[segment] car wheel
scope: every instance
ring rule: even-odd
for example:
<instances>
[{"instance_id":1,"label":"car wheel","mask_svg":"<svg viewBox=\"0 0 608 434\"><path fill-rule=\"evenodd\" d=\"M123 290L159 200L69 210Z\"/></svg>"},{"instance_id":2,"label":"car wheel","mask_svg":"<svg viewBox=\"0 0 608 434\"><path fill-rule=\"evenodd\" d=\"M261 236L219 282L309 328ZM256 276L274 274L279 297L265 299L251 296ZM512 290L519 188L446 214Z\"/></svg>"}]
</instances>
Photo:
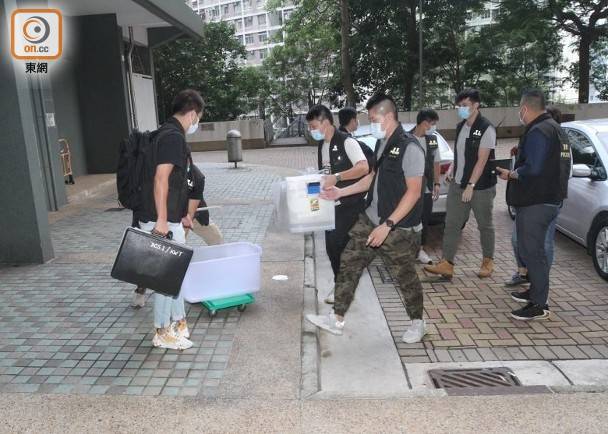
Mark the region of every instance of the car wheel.
<instances>
[{"instance_id":1,"label":"car wheel","mask_svg":"<svg viewBox=\"0 0 608 434\"><path fill-rule=\"evenodd\" d=\"M605 218L597 223L591 238L593 241L591 247L591 252L595 268L598 274L604 279L608 281L608 218Z\"/></svg>"},{"instance_id":2,"label":"car wheel","mask_svg":"<svg viewBox=\"0 0 608 434\"><path fill-rule=\"evenodd\" d=\"M508 211L509 215L512 220L515 220L515 208L512 206L508 206Z\"/></svg>"}]
</instances>

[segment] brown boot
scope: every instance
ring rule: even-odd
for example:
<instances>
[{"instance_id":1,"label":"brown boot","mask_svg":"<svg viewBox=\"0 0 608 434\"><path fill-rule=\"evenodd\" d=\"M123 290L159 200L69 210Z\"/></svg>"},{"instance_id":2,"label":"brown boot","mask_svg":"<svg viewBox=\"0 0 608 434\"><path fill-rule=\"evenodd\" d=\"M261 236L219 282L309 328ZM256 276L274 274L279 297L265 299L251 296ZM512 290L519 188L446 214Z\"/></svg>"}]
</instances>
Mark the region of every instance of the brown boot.
<instances>
[{"instance_id":1,"label":"brown boot","mask_svg":"<svg viewBox=\"0 0 608 434\"><path fill-rule=\"evenodd\" d=\"M452 279L454 270L454 265L449 262L443 258L437 265L433 265L425 266L424 269L426 271L433 274L437 274L447 279Z\"/></svg>"},{"instance_id":2,"label":"brown boot","mask_svg":"<svg viewBox=\"0 0 608 434\"><path fill-rule=\"evenodd\" d=\"M493 272L494 266L493 260L490 258L484 258L478 274L479 278L485 278L490 277Z\"/></svg>"}]
</instances>

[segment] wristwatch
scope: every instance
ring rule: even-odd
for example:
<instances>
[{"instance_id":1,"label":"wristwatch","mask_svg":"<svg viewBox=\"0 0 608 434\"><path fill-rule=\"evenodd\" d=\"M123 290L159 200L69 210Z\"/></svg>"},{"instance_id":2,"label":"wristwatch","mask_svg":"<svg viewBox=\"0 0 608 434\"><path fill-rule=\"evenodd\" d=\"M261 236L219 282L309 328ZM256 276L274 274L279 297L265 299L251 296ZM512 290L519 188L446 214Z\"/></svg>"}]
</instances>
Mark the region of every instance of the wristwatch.
<instances>
[{"instance_id":1,"label":"wristwatch","mask_svg":"<svg viewBox=\"0 0 608 434\"><path fill-rule=\"evenodd\" d=\"M387 219L385 222L386 226L390 228L392 231L394 228L395 224L391 219Z\"/></svg>"},{"instance_id":2,"label":"wristwatch","mask_svg":"<svg viewBox=\"0 0 608 434\"><path fill-rule=\"evenodd\" d=\"M469 186L473 187L474 188L476 184L474 183L469 182L468 185Z\"/></svg>"},{"instance_id":3,"label":"wristwatch","mask_svg":"<svg viewBox=\"0 0 608 434\"><path fill-rule=\"evenodd\" d=\"M335 175L337 183L338 182L342 181L341 180L341 173L336 173Z\"/></svg>"}]
</instances>

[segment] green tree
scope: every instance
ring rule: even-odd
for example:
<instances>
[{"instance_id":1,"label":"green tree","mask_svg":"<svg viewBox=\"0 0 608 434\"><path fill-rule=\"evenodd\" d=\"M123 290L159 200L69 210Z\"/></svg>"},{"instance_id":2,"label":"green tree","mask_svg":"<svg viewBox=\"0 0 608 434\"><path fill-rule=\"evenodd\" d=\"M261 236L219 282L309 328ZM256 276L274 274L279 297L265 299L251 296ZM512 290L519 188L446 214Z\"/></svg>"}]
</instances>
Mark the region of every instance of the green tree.
<instances>
[{"instance_id":1,"label":"green tree","mask_svg":"<svg viewBox=\"0 0 608 434\"><path fill-rule=\"evenodd\" d=\"M604 101L608 101L608 38L597 40L592 48L591 53L591 80L594 86L599 93L599 98Z\"/></svg>"},{"instance_id":2,"label":"green tree","mask_svg":"<svg viewBox=\"0 0 608 434\"><path fill-rule=\"evenodd\" d=\"M170 115L172 97L184 88L193 88L200 91L206 102L204 119L208 121L218 121L231 120L248 111L248 107L242 105L240 85L242 74L238 63L247 53L239 40L235 38L232 26L222 22L205 24L204 36L201 40L177 39L154 50L156 79L159 103L159 116L162 121Z\"/></svg>"},{"instance_id":3,"label":"green tree","mask_svg":"<svg viewBox=\"0 0 608 434\"><path fill-rule=\"evenodd\" d=\"M608 25L606 21L608 17L608 0L546 0L546 6L554 20L556 27L576 37L578 41L578 71L576 75L579 93L578 97L579 103L587 103L589 99L589 93L591 58L591 46L601 38L608 36Z\"/></svg>"},{"instance_id":4,"label":"green tree","mask_svg":"<svg viewBox=\"0 0 608 434\"><path fill-rule=\"evenodd\" d=\"M337 87L341 77L340 62L337 56L340 47L338 20L338 5L336 1L302 0L293 1L298 6L284 25L284 45L275 47L263 64L270 80L271 109L275 114L293 119L295 110L314 105L326 100L332 91ZM281 2L269 2L268 7L277 7Z\"/></svg>"}]
</instances>

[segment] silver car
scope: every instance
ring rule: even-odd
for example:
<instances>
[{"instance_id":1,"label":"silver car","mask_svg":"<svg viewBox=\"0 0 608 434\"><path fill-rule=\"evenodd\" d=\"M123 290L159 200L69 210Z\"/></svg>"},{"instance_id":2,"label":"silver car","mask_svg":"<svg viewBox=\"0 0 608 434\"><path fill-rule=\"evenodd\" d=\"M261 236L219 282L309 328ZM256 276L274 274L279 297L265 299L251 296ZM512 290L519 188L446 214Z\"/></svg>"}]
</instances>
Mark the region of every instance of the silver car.
<instances>
[{"instance_id":1,"label":"silver car","mask_svg":"<svg viewBox=\"0 0 608 434\"><path fill-rule=\"evenodd\" d=\"M557 221L557 229L564 234L587 248L588 253L592 256L594 265L598 273L603 279L608 280L608 180L606 167L608 166L608 118L604 119L587 120L564 123L561 125L567 133L571 144L573 164L572 177L569 182L568 197L565 201Z\"/></svg>"},{"instance_id":2,"label":"silver car","mask_svg":"<svg viewBox=\"0 0 608 434\"><path fill-rule=\"evenodd\" d=\"M446 206L448 187L445 182L445 176L451 165L454 159L454 155L452 150L445 139L439 133L435 133L438 139L439 149L441 159L440 168L441 166L440 195L438 201L434 202L433 209L432 220L436 222L444 219L446 212ZM362 125L352 134L358 140L364 143L374 151L378 140L371 135L369 125ZM402 123L402 126L405 131L411 131L416 125L412 124Z\"/></svg>"}]
</instances>

